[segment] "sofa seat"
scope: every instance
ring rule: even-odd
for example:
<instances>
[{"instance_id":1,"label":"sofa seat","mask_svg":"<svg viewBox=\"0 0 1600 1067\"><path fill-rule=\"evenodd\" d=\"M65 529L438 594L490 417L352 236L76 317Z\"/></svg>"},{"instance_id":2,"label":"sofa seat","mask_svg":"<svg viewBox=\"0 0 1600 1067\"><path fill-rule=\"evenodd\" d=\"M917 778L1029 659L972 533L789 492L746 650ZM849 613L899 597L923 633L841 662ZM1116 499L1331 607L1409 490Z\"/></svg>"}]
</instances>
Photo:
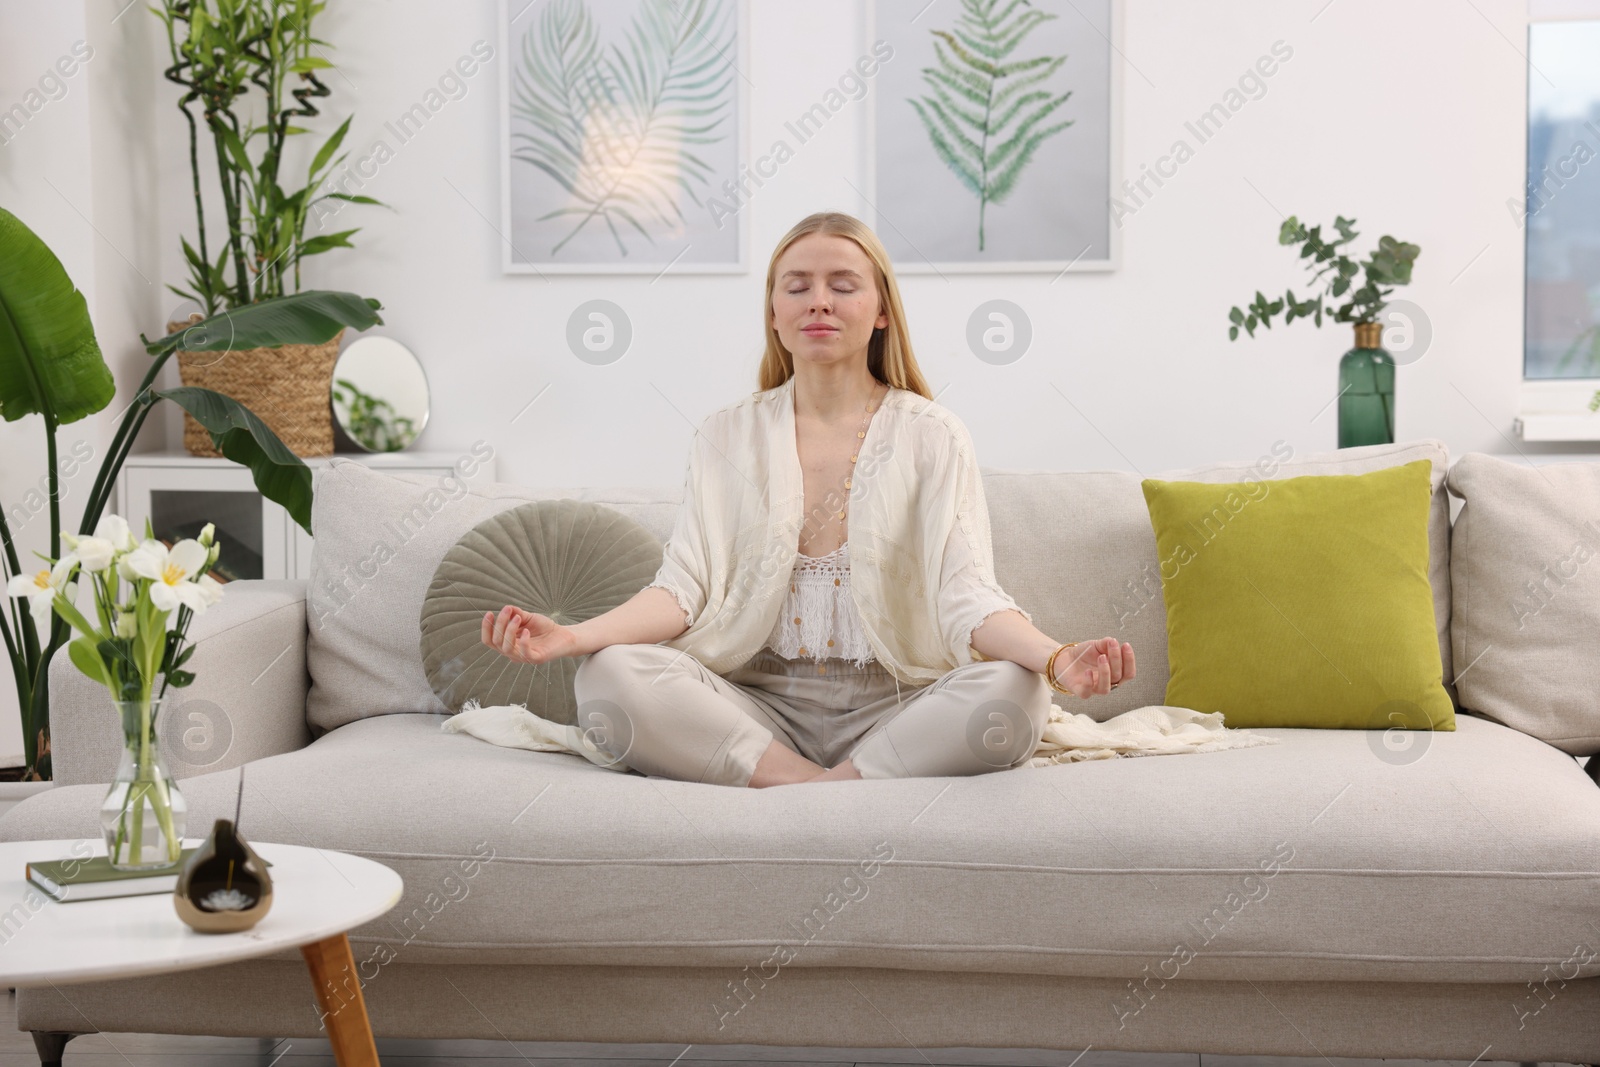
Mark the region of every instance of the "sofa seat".
<instances>
[{"instance_id":1,"label":"sofa seat","mask_svg":"<svg viewBox=\"0 0 1600 1067\"><path fill-rule=\"evenodd\" d=\"M1512 982L1600 975L1592 945L1600 935L1600 792L1569 755L1489 720L1461 715L1457 731L1415 735L1409 760L1382 749L1382 732L1266 728L1281 744L1229 751L1097 761L958 778L857 781L748 790L685 783L598 768L573 755L504 749L440 730L441 716L411 713L369 717L325 734L304 749L250 763L240 826L244 836L346 850L389 863L406 881L401 905L350 935L358 964L425 962L727 967L730 981L782 967L837 966L1150 979ZM62 786L29 799L0 819L0 840L96 835L103 785ZM233 812L237 770L184 779L191 837Z\"/></svg>"}]
</instances>

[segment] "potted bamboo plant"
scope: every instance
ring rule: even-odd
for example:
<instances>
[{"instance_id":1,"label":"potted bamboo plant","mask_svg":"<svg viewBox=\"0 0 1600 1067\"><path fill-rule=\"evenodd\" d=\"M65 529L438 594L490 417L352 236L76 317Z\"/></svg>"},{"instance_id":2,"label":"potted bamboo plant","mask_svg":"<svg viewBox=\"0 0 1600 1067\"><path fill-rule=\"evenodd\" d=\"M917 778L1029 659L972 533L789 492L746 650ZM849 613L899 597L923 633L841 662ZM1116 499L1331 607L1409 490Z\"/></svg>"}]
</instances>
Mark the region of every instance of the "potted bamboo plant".
<instances>
[{"instance_id":1,"label":"potted bamboo plant","mask_svg":"<svg viewBox=\"0 0 1600 1067\"><path fill-rule=\"evenodd\" d=\"M332 94L320 75L332 67L325 42L314 36L314 22L326 5L320 0L165 0L151 9L165 26L171 62L164 77L184 90L177 103L186 121L197 240L181 240L188 271L187 288L168 287L199 306L203 318L300 291L302 261L335 248L349 248L356 229L308 234L308 223L320 224L346 203L379 204L375 198L322 189L327 178L344 158L339 149L351 124L348 116L317 148L299 188L286 180L286 150L295 138L311 133L302 123L320 114L315 102ZM202 351L186 342L177 356L183 383L231 396L258 413L295 454L307 457L332 454L334 441L330 402L332 372L341 341L338 334L319 344L286 344L251 350ZM184 444L192 455L219 455L202 423L186 414ZM208 197L201 164L206 157L215 178ZM223 226L207 216L208 202L223 209ZM173 334L189 323L170 322L166 331Z\"/></svg>"}]
</instances>

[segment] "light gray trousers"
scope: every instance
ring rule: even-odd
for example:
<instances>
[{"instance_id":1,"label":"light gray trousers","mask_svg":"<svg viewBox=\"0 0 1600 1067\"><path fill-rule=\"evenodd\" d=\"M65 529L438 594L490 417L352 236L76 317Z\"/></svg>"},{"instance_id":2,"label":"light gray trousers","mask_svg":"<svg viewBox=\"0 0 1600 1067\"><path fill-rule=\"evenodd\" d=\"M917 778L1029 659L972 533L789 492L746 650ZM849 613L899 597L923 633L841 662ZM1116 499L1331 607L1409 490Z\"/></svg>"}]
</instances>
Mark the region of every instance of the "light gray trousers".
<instances>
[{"instance_id":1,"label":"light gray trousers","mask_svg":"<svg viewBox=\"0 0 1600 1067\"><path fill-rule=\"evenodd\" d=\"M604 753L644 774L709 784L746 786L773 739L827 769L849 758L863 778L968 776L1025 765L1035 751L1050 712L1050 692L1042 675L1007 660L982 661L955 668L931 684L908 688L875 659L861 668L846 659L787 659L765 649L724 677L709 670L694 655L657 644L613 644L589 655L576 671L577 724Z\"/></svg>"}]
</instances>

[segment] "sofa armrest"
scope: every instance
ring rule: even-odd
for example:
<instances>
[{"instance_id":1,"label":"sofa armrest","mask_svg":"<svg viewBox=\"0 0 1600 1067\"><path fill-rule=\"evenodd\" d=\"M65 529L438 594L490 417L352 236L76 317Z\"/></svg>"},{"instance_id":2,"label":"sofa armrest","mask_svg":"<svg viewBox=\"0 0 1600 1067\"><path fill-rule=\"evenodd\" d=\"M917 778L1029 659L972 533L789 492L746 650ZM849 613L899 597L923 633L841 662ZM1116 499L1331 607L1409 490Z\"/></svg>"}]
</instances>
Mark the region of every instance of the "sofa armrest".
<instances>
[{"instance_id":1,"label":"sofa armrest","mask_svg":"<svg viewBox=\"0 0 1600 1067\"><path fill-rule=\"evenodd\" d=\"M156 724L170 772L177 778L233 768L249 761L300 749L312 740L305 716L309 678L306 665L306 582L302 580L239 580L227 583L222 599L191 621L188 637L196 650L184 667L197 675L194 683L182 689L169 688ZM105 687L81 674L62 647L52 659L49 669L53 779L61 785L110 782L123 748L121 729Z\"/></svg>"}]
</instances>

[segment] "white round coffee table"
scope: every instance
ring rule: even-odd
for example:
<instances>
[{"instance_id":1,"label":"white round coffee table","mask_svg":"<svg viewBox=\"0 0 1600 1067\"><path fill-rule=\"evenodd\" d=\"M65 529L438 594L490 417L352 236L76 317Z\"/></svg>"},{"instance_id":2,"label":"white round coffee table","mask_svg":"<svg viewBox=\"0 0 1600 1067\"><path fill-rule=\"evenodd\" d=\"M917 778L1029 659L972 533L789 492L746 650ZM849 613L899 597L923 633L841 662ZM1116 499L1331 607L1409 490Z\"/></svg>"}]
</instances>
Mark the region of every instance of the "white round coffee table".
<instances>
[{"instance_id":1,"label":"white round coffee table","mask_svg":"<svg viewBox=\"0 0 1600 1067\"><path fill-rule=\"evenodd\" d=\"M229 934L202 934L180 921L170 893L57 903L26 879L26 862L88 857L83 840L62 839L0 843L0 987L25 987L107 980L201 968L300 948L307 964L338 1065L377 1065L376 1050L346 932L389 911L401 898L403 883L398 873L379 863L347 853L287 844L250 842L252 847L272 865L273 903L267 915L251 929ZM36 1036L44 1062L72 1035L56 1035L53 1051ZM104 840L88 840L93 855L105 855ZM201 844L201 838L184 838L184 847Z\"/></svg>"}]
</instances>

